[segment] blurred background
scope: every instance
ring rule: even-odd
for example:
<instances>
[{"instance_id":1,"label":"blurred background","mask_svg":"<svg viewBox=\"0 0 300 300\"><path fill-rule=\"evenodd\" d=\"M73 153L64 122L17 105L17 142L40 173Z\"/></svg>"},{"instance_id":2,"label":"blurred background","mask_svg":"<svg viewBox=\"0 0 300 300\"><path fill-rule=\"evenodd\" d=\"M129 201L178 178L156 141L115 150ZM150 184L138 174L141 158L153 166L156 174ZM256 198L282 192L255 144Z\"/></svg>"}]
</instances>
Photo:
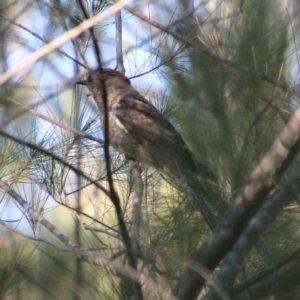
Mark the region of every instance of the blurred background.
<instances>
[{"instance_id":1,"label":"blurred background","mask_svg":"<svg viewBox=\"0 0 300 300\"><path fill-rule=\"evenodd\" d=\"M122 9L122 50L126 75L131 78L132 85L167 117L179 131L199 162L207 165L216 175L217 183L203 182L202 191L218 221L250 173L270 147L299 103L297 94L299 83L299 23L300 2L296 0L211 0L144 1L133 1L129 5L137 12L164 26L164 31ZM86 31L18 72L0 85L0 178L59 230L85 251L125 266L127 262L115 215L115 208L109 198L90 182L94 179L107 188L106 171L98 109L84 88L76 86L75 82L86 75L89 68L98 67L90 32ZM130 299L129 283L124 275L109 268L85 262L79 259L59 241L55 235L44 228L10 197L0 189L0 299ZM192 254L203 242L210 232L201 216L184 194L177 190L154 169L142 169L144 194L141 210L141 223L138 244L140 249L138 267L143 277L144 299L165 299L179 278ZM86 20L78 2L74 0L0 0L0 75L20 64L28 55ZM245 259L235 282L235 286L241 285L275 264L279 264L298 249L299 217L298 199L292 197L277 219L264 231ZM300 296L300 265L297 257L279 267L262 279L240 290L232 299L296 299ZM134 189L127 162L123 156L110 149L114 185L121 199L121 204L128 231L132 229ZM112 15L93 27L104 67L116 68L116 37L115 16ZM113 0L83 0L89 18L101 14L113 5ZM299 156L278 182L278 187L283 186L288 180L299 176ZM91 180L78 175L62 162L57 161L51 153L84 172ZM18 141L3 136L2 131L16 137ZM183 38L174 38L170 30ZM79 135L74 129L86 135Z\"/></svg>"}]
</instances>

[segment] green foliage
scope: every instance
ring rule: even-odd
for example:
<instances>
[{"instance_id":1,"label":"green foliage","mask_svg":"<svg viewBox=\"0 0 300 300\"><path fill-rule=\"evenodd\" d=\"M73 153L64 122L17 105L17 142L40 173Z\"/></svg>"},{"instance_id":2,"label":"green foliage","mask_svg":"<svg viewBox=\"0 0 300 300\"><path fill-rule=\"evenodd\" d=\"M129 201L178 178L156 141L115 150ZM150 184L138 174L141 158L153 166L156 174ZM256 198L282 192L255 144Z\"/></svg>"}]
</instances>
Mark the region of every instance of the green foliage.
<instances>
[{"instance_id":1,"label":"green foliage","mask_svg":"<svg viewBox=\"0 0 300 300\"><path fill-rule=\"evenodd\" d=\"M111 266L97 265L81 261L77 255L68 251L25 210L15 205L11 198L1 194L0 219L3 229L3 244L0 248L0 299L129 299L132 292L132 282L127 275L128 264L114 206L108 196L90 182L95 181L104 188L108 189L103 144L78 135L68 128L59 127L56 122L101 139L103 135L100 129L98 108L78 88L71 90L67 84L60 90L62 84L68 76L67 69L74 69L74 65L64 65L54 52L35 65L29 76L23 76L22 72L7 85L0 86L0 107L4 130L37 147L33 148L1 137L0 154L0 179L6 182L36 210L64 234L74 240L84 252L98 258L110 259ZM165 33L151 31L141 38L145 28L131 29L136 23L129 13L124 16L123 30L128 31L123 46L129 71L136 74L154 69L160 79L167 81L169 90L158 92L151 85L151 92L141 90L174 125L182 135L198 161L208 167L215 175L216 181L208 180L199 174L199 189L217 221L219 221L250 173L278 136L297 100L277 86L253 74L264 74L289 83L293 71L288 51L293 43L288 20L276 1L259 0L233 1L224 1L211 11L204 4L196 8L195 14L172 24L182 12L155 8L157 15L151 15L154 19L169 16L170 28L201 46L204 51L199 51ZM210 232L201 215L186 195L174 188L164 175L141 166L144 189L138 236L138 270L142 275L144 299L165 299L182 274L187 262L207 238ZM237 278L236 284L241 284L274 263L280 262L299 246L298 214L284 211L264 233L248 255ZM42 30L34 29L40 34L49 39L81 23L85 18L79 6L71 1L50 1L54 7L46 6L43 1L34 1L35 5L29 12L39 14ZM296 259L242 294L245 299L296 299L299 295L299 265ZM135 185L125 157L110 148L111 166L114 186L121 200L122 213L130 236L135 225L133 220ZM0 59L4 71L11 62L7 59L9 50L17 41L31 49L31 40L26 41L20 26L4 25L0 19L0 27L3 38L0 48ZM115 59L110 60L115 42L109 35L114 22L111 18L94 26L104 65L115 66ZM71 43L61 47L78 59L94 60L93 41L87 31ZM112 4L107 1L83 1L89 16L100 14ZM13 98L55 121L43 121L31 112L26 112L11 102ZM206 54L204 49L209 49L221 58L232 61L240 67L236 69ZM284 178L294 177L300 169L298 156ZM85 180L67 167L67 162L91 178ZM187 1L177 1L179 7L188 9ZM122 273L114 264L125 268ZM137 40L131 45L129 39L133 37ZM60 157L65 163L56 160L54 155ZM42 78L51 71L55 75ZM34 105L36 94L40 104ZM59 77L59 84L51 82ZM252 74L244 72L246 67ZM15 14L18 9L10 8ZM7 37L12 36L13 44Z\"/></svg>"}]
</instances>

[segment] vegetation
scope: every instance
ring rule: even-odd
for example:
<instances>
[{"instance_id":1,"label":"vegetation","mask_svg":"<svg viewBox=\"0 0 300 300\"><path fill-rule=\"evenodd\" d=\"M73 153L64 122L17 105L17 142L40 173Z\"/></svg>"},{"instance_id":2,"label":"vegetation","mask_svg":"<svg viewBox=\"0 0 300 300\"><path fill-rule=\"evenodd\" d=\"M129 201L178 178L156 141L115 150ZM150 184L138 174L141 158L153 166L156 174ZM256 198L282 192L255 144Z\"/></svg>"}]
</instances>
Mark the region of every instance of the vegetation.
<instances>
[{"instance_id":1,"label":"vegetation","mask_svg":"<svg viewBox=\"0 0 300 300\"><path fill-rule=\"evenodd\" d=\"M299 209L298 198L300 191L299 155L300 137L298 32L300 6L296 0L289 5L277 0L178 1L123 2L103 0L78 0L20 1L2 0L0 4L0 69L0 228L2 239L0 247L0 299L9 299L296 299L300 297ZM175 188L164 175L151 168L129 164L125 157L107 145L106 138L100 126L98 109L85 89L74 84L90 70L97 67L124 68L133 85L174 124L199 162L209 167L217 177L214 181L206 179L199 173L202 194L219 225L211 231L187 195ZM110 166L107 170L106 154L110 155Z\"/></svg>"}]
</instances>

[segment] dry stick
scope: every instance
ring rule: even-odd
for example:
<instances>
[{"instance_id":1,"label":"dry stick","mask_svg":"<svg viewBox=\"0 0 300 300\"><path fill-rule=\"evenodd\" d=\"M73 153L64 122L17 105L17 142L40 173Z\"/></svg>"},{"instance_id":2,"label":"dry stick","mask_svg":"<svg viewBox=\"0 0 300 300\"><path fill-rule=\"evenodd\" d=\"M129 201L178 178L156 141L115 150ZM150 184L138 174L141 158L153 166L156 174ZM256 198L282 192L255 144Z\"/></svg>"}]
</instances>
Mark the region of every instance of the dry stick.
<instances>
[{"instance_id":1,"label":"dry stick","mask_svg":"<svg viewBox=\"0 0 300 300\"><path fill-rule=\"evenodd\" d=\"M73 299L78 299L77 294L78 293L80 294L83 290L83 284L84 280L83 275L83 263L81 259L75 256L75 261L74 272L73 283L76 287L76 291L74 288L73 295ZM83 194L81 189L83 184L82 179L80 175L76 175L76 184L78 191L75 195L75 201L76 211L82 212L83 208ZM75 241L78 246L82 248L82 241L83 239L81 223L79 218L75 218L74 235ZM76 151L77 169L81 169L83 164L83 160L82 149L83 145L81 139L75 139ZM78 112L75 112L75 118L78 119ZM76 66L77 70L78 68L77 64Z\"/></svg>"},{"instance_id":2,"label":"dry stick","mask_svg":"<svg viewBox=\"0 0 300 300\"><path fill-rule=\"evenodd\" d=\"M262 280L267 277L271 275L275 272L281 268L285 266L292 261L295 261L295 264L299 263L300 253L300 248L298 248L292 252L289 256L276 263L272 264L264 269L253 276L249 278L237 286L233 288L231 295L235 296L257 283L261 283ZM280 277L283 275L285 274L281 274Z\"/></svg>"},{"instance_id":3,"label":"dry stick","mask_svg":"<svg viewBox=\"0 0 300 300\"><path fill-rule=\"evenodd\" d=\"M141 213L141 206L143 194L143 184L140 172L135 162L129 161L132 178L134 183L134 187L132 215L132 228L131 232L132 246L133 255L135 256L136 263L137 265L138 257L139 236ZM124 62L123 58L122 45L122 17L121 10L115 13L116 41L116 50L117 64L117 68L121 73L125 74Z\"/></svg>"},{"instance_id":4,"label":"dry stick","mask_svg":"<svg viewBox=\"0 0 300 300\"><path fill-rule=\"evenodd\" d=\"M22 14L26 13L26 11L30 9L31 0L30 0L26 2L22 8L20 8L18 13L15 13L14 18L15 19L19 18ZM2 11L8 11L10 7L13 7L17 2L18 4L18 0L11 3L5 7L2 7ZM1 32L5 32L8 28L8 26L4 26L1 28Z\"/></svg>"},{"instance_id":5,"label":"dry stick","mask_svg":"<svg viewBox=\"0 0 300 300\"><path fill-rule=\"evenodd\" d=\"M54 197L54 201L60 205L61 205L73 211L77 218L81 219L81 215L85 216L86 217L92 221L94 222L92 223L97 223L116 233L118 233L118 231L112 227L97 219L88 214L83 212L84 211L79 211L63 202L59 201ZM83 223L84 225L84 222Z\"/></svg>"},{"instance_id":6,"label":"dry stick","mask_svg":"<svg viewBox=\"0 0 300 300\"><path fill-rule=\"evenodd\" d=\"M103 106L104 122L104 152L108 183L109 187L110 194L110 198L115 207L117 217L119 225L120 231L127 253L129 264L132 269L137 270L137 259L134 254L131 241L126 225L124 218L120 199L114 187L112 176L110 159L109 148L109 120L108 113L107 96L107 92L105 84L104 79L101 78L100 82L101 86ZM89 29L93 43L95 53L98 65L100 72L102 72L102 64L100 54L100 49L97 43L96 37L93 28L89 26ZM142 300L143 298L142 290L141 286L138 281L133 281L132 284L134 291L134 295L131 295L138 300ZM89 17L83 4L81 0L77 0L86 19L90 18Z\"/></svg>"},{"instance_id":7,"label":"dry stick","mask_svg":"<svg viewBox=\"0 0 300 300\"><path fill-rule=\"evenodd\" d=\"M136 166L136 162L130 161L131 169L131 173L134 184L134 190L132 202L132 226L131 233L133 252L137 260L139 256L138 254L139 248L140 231L141 221L142 216L141 207L143 196L143 183L140 171L137 165Z\"/></svg>"},{"instance_id":8,"label":"dry stick","mask_svg":"<svg viewBox=\"0 0 300 300\"><path fill-rule=\"evenodd\" d=\"M55 4L53 0L51 0L50 5L55 15L59 21L66 32L70 30L69 29L66 24L65 22L66 21L62 19L58 9L57 9ZM71 39L71 42L73 46L75 51L80 54L80 56L84 62L84 65L80 64L78 64L82 66L85 68L89 68L89 65L85 57L80 50L80 49L77 44L74 40L75 39Z\"/></svg>"},{"instance_id":9,"label":"dry stick","mask_svg":"<svg viewBox=\"0 0 300 300\"><path fill-rule=\"evenodd\" d=\"M132 202L132 226L131 231L132 249L136 265L137 265L139 254L138 256L139 246L140 231L141 219L141 207L143 195L143 183L140 171L135 162L133 161L129 161L131 173L134 185L134 190ZM116 46L117 66L118 70L124 74L125 72L123 56L122 49L122 16L121 11L117 11L115 15L116 27Z\"/></svg>"},{"instance_id":10,"label":"dry stick","mask_svg":"<svg viewBox=\"0 0 300 300\"><path fill-rule=\"evenodd\" d=\"M243 188L239 191L231 208L225 213L223 218L214 231L204 243L200 249L194 254L192 260L173 291L173 295L177 296L181 299L195 299L198 295L204 285L205 281L193 268L194 261L212 272L219 263L230 250L245 228L250 220L260 208L278 180L287 168L299 150L300 122L300 108L298 108L292 116L280 135L276 139L271 148L252 172L248 178Z\"/></svg>"},{"instance_id":11,"label":"dry stick","mask_svg":"<svg viewBox=\"0 0 300 300\"><path fill-rule=\"evenodd\" d=\"M66 246L81 259L92 264L108 268L110 270L121 273L137 281L141 284L143 283L148 286L153 293L156 293L156 297L160 299L163 292L159 286L150 280L146 278L142 283L140 274L135 270L127 266L119 265L104 257L95 256L90 254L86 253L87 249L82 249L77 246L73 241L69 239L32 207L17 193L6 183L0 179L0 188L4 191L16 201L30 216L34 220L39 222L46 228L54 235ZM170 300L177 300L174 297Z\"/></svg>"},{"instance_id":12,"label":"dry stick","mask_svg":"<svg viewBox=\"0 0 300 300\"><path fill-rule=\"evenodd\" d=\"M25 234L19 231L8 226L6 221L1 220L0 223L2 226L16 234L22 237L23 238L37 242L41 242L51 246L52 247L61 251L70 251L68 248L59 246L51 242L44 239L34 237L27 234ZM3 186L2 182L0 180L0 189L2 185Z\"/></svg>"},{"instance_id":13,"label":"dry stick","mask_svg":"<svg viewBox=\"0 0 300 300\"><path fill-rule=\"evenodd\" d=\"M140 13L132 7L125 5L123 8L138 18L168 34L172 36L176 39L214 59L225 65L229 66L245 73L262 79L298 97L300 97L300 93L298 87L291 87L290 85L283 82L274 77L266 75L265 72L257 72L252 70L245 66L239 64L224 57L219 56L209 49L204 43L199 40L195 42L188 38L172 30L169 26L165 26L151 19ZM117 0L112 0L116 3L122 3Z\"/></svg>"},{"instance_id":14,"label":"dry stick","mask_svg":"<svg viewBox=\"0 0 300 300\"><path fill-rule=\"evenodd\" d=\"M33 220L37 221L47 228L52 233L69 248L76 251L76 250L80 250L78 246L73 242L66 237L49 222L40 214L36 211L18 194L12 189L10 187L8 184L1 180L0 181L0 188L6 192L9 195L31 216Z\"/></svg>"},{"instance_id":15,"label":"dry stick","mask_svg":"<svg viewBox=\"0 0 300 300\"><path fill-rule=\"evenodd\" d=\"M59 246L49 241L44 239L31 236L9 226L7 225L8 221L0 220L0 224L8 230L22 237L23 238L34 241L34 242L43 243L44 243L58 250L66 252L73 252L70 249L65 247ZM80 248L81 251L95 251L111 249L111 247L105 246L101 247L93 248ZM0 182L0 187L1 185L1 180Z\"/></svg>"},{"instance_id":16,"label":"dry stick","mask_svg":"<svg viewBox=\"0 0 300 300\"><path fill-rule=\"evenodd\" d=\"M109 231L98 228L96 228L88 226L84 223L82 223L83 226L85 230L88 230L94 232L99 232L104 233L104 234L114 238L120 241L122 241L122 240L119 235L114 234L109 232Z\"/></svg>"},{"instance_id":17,"label":"dry stick","mask_svg":"<svg viewBox=\"0 0 300 300\"><path fill-rule=\"evenodd\" d=\"M91 178L82 171L76 168L72 165L67 162L63 159L51 152L47 150L32 143L24 141L24 140L11 135L1 130L0 131L0 136L2 136L11 140L17 143L25 146L33 150L37 151L46 155L52 158L67 167L71 170L76 174L81 176L92 183L103 192L106 196L110 197L110 192L96 181Z\"/></svg>"},{"instance_id":18,"label":"dry stick","mask_svg":"<svg viewBox=\"0 0 300 300\"><path fill-rule=\"evenodd\" d=\"M68 126L55 120L41 114L30 108L25 105L22 104L11 98L8 98L9 101L22 108L26 111L31 113L32 114L57 126L68 131L73 133L77 135L88 139L100 143L98 144L103 144L103 140L101 139L99 139L91 135L84 132L79 131L74 128Z\"/></svg>"},{"instance_id":19,"label":"dry stick","mask_svg":"<svg viewBox=\"0 0 300 300\"><path fill-rule=\"evenodd\" d=\"M13 76L28 66L41 58L57 48L71 39L75 38L83 32L89 28L93 26L99 22L107 18L122 8L127 4L133 0L125 0L114 5L101 14L93 17L81 23L81 24L65 33L50 42L33 53L29 55L23 60L4 73L0 77L0 84L2 84L8 80Z\"/></svg>"},{"instance_id":20,"label":"dry stick","mask_svg":"<svg viewBox=\"0 0 300 300\"><path fill-rule=\"evenodd\" d=\"M227 254L219 268L216 278L218 283L220 283L225 291L230 291L242 263L245 257L254 245L266 227L271 224L286 205L295 200L300 192L300 174L289 180L279 188L278 188L276 192L271 195L263 206L252 219L244 233L239 237L231 251ZM212 288L208 294L202 300L220 299L218 297Z\"/></svg>"},{"instance_id":21,"label":"dry stick","mask_svg":"<svg viewBox=\"0 0 300 300\"><path fill-rule=\"evenodd\" d=\"M116 36L116 51L117 67L118 71L119 71L124 74L125 74L124 62L123 58L122 47L122 17L121 10L119 10L119 11L115 13L115 18Z\"/></svg>"},{"instance_id":22,"label":"dry stick","mask_svg":"<svg viewBox=\"0 0 300 300\"><path fill-rule=\"evenodd\" d=\"M299 147L297 143L299 136L299 130L297 127L299 124L300 113L298 109L282 133L276 140L272 148L257 167L251 174L247 183L236 198L236 204L226 214L223 220L203 246L194 256L194 259L210 269L213 270L231 247L251 217L259 208L271 189L276 180L276 177L280 177L295 155ZM273 77L267 75L263 72L256 72L227 59L219 56L210 50L200 41L196 43L188 39L173 31L168 27L162 25L139 13L130 7L124 6L125 9L142 20L163 31L171 35L175 38L198 50L224 64L254 76L258 77L287 91L299 97L299 91L280 81ZM196 298L205 281L193 269L191 264L190 266L174 290L174 294L179 296L183 299L192 299ZM115 4L119 1L114 0ZM289 130L293 131L290 134ZM282 143L281 139L285 140Z\"/></svg>"},{"instance_id":23,"label":"dry stick","mask_svg":"<svg viewBox=\"0 0 300 300\"><path fill-rule=\"evenodd\" d=\"M26 27L17 22L3 14L2 13L2 17L6 20L18 27L24 30L32 35L42 41L46 44L49 44L50 42L50 41L42 37L36 33L32 31ZM54 49L57 51L68 58L81 66L85 68L87 68L87 66L79 61L72 57L64 51L59 48Z\"/></svg>"},{"instance_id":24,"label":"dry stick","mask_svg":"<svg viewBox=\"0 0 300 300\"><path fill-rule=\"evenodd\" d=\"M55 96L57 96L57 94L65 90L70 84L73 84L80 78L78 77L67 80L61 87L60 87L54 92L44 97L45 100L42 100L32 104L31 104L26 107L34 108L44 103ZM3 128L13 121L15 119L23 115L27 111L23 110L20 112L15 113L12 115L10 115L6 118L0 123L1 127L0 128Z\"/></svg>"},{"instance_id":25,"label":"dry stick","mask_svg":"<svg viewBox=\"0 0 300 300\"><path fill-rule=\"evenodd\" d=\"M132 252L132 247L131 242L123 216L123 212L121 207L121 203L119 197L114 188L113 183L111 170L110 163L109 148L109 143L107 137L104 142L105 158L106 164L107 174L110 190L109 189L110 196L109 196L113 203L115 207L121 235L128 254L130 265L133 269L137 269L137 261L134 256ZM138 283L135 283L136 287L138 293L140 298L138 298L142 300L140 287ZM108 137L108 132L103 136ZM108 124L104 127L108 129Z\"/></svg>"}]
</instances>

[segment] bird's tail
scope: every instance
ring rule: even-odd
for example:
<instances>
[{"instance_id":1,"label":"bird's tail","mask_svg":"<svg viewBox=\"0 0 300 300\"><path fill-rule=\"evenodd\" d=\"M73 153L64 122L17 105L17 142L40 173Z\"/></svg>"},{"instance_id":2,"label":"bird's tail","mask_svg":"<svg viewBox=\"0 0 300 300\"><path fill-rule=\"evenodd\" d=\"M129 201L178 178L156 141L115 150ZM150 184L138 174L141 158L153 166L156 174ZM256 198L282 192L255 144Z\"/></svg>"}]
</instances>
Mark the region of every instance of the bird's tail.
<instances>
[{"instance_id":1,"label":"bird's tail","mask_svg":"<svg viewBox=\"0 0 300 300\"><path fill-rule=\"evenodd\" d=\"M199 210L204 220L210 229L213 230L217 224L217 216L214 211L213 206L213 201L211 201L211 196L215 192L211 189L215 189L215 183L210 180L203 178L198 177L195 173L190 177L185 179L184 188L183 186L184 191L191 200L195 208Z\"/></svg>"}]
</instances>

